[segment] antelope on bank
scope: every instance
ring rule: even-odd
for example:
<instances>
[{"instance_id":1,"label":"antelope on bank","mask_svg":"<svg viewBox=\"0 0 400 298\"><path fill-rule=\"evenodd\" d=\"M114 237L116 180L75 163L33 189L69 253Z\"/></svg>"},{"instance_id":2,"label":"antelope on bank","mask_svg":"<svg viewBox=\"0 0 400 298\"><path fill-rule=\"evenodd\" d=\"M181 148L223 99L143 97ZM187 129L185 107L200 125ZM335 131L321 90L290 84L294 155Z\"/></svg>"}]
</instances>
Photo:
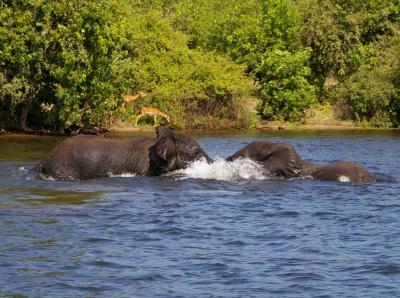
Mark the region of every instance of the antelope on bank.
<instances>
[{"instance_id":1,"label":"antelope on bank","mask_svg":"<svg viewBox=\"0 0 400 298\"><path fill-rule=\"evenodd\" d=\"M157 121L157 116L159 116L163 117L167 120L168 124L170 121L170 117L166 114L160 111L159 109L150 107L142 107L140 113L136 119L136 121L135 125L137 126L138 122L142 117L147 115L149 116L153 116L154 120L154 126L156 125Z\"/></svg>"}]
</instances>

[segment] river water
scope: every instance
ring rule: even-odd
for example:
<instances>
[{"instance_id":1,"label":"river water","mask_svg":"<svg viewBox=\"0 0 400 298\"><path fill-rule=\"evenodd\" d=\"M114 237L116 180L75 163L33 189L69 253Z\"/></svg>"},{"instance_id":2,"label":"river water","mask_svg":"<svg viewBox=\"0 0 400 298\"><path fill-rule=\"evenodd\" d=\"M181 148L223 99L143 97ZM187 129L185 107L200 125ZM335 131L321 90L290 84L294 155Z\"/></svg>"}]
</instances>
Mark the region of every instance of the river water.
<instances>
[{"instance_id":1,"label":"river water","mask_svg":"<svg viewBox=\"0 0 400 298\"><path fill-rule=\"evenodd\" d=\"M400 134L395 131L330 131L282 132L264 133L195 135L200 144L216 161L212 166L199 162L184 171L163 177L112 177L80 182L43 181L28 171L63 138L47 137L0 137L0 297L227 297L400 297ZM359 162L378 177L377 184L359 184L306 180L277 180L263 176L256 164L246 161L229 164L221 160L253 140L267 140L292 144L303 158L315 162L350 160ZM119 139L129 135L113 135Z\"/></svg>"}]
</instances>

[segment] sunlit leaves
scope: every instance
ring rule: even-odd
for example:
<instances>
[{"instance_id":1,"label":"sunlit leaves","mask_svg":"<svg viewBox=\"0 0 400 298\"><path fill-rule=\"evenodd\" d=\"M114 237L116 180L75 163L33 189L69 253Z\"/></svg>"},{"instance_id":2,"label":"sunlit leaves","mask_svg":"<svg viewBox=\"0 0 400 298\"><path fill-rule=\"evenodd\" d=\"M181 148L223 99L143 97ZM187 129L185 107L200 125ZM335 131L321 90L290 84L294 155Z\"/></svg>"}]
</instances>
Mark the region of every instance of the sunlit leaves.
<instances>
[{"instance_id":1,"label":"sunlit leaves","mask_svg":"<svg viewBox=\"0 0 400 298\"><path fill-rule=\"evenodd\" d=\"M72 125L105 125L118 115L122 93L133 83L134 67L134 53L125 29L126 9L128 2L120 1L108 1L86 2L75 0L71 1L31 1L25 4L13 3L5 4L1 12L0 35L0 59L2 66L3 86L0 99L4 110L12 106L14 110L23 108L31 111L31 115L38 114L41 110L37 108L42 102L55 104L52 114L53 124L68 127ZM50 113L45 113L41 116L45 118ZM20 82L25 82L23 89Z\"/></svg>"},{"instance_id":2,"label":"sunlit leaves","mask_svg":"<svg viewBox=\"0 0 400 298\"><path fill-rule=\"evenodd\" d=\"M311 51L307 49L293 54L287 51L274 50L266 54L258 69L259 75L262 79L262 88L261 92L263 101L259 109L261 115L268 119L291 121L299 121L304 114L305 109L309 108L316 100L315 89L308 83L307 78L312 70L306 65Z\"/></svg>"}]
</instances>

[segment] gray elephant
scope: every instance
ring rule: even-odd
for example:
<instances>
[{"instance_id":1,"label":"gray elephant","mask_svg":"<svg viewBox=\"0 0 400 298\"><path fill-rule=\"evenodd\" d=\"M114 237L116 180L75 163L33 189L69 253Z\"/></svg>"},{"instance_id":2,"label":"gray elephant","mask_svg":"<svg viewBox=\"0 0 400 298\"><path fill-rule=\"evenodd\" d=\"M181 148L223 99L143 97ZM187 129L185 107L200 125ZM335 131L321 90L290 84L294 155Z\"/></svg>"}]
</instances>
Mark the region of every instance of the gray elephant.
<instances>
[{"instance_id":1,"label":"gray elephant","mask_svg":"<svg viewBox=\"0 0 400 298\"><path fill-rule=\"evenodd\" d=\"M310 177L315 179L324 180L334 180L343 182L366 183L371 183L376 181L374 176L369 173L365 168L358 164L353 162L337 162L326 164L318 164L309 162L302 159L290 144L274 143L263 141L256 141L244 147L231 156L227 158L227 161L232 161L239 158L248 158L261 163L264 169L273 176L288 178Z\"/></svg>"},{"instance_id":2,"label":"gray elephant","mask_svg":"<svg viewBox=\"0 0 400 298\"><path fill-rule=\"evenodd\" d=\"M191 137L177 134L169 128L164 126L156 127L157 138L147 137L142 137L123 140L118 140L103 138L95 136L78 136L67 139L55 147L36 167L39 173L47 177L51 177L57 180L84 180L128 173L144 176L152 176L159 175L186 167L190 162L204 158L209 162L212 161L203 150L195 139Z\"/></svg>"}]
</instances>

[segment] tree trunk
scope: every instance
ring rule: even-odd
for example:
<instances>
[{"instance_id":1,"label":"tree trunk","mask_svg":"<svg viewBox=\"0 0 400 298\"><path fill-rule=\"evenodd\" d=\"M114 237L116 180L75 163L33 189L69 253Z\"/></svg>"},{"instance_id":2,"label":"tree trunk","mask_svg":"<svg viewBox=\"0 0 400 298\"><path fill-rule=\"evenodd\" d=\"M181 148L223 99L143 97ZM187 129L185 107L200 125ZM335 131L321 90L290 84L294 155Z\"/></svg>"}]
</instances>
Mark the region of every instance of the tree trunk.
<instances>
[{"instance_id":1,"label":"tree trunk","mask_svg":"<svg viewBox=\"0 0 400 298\"><path fill-rule=\"evenodd\" d=\"M20 118L20 128L24 131L28 130L27 126L27 122L28 108L26 104L24 104L22 108L22 110Z\"/></svg>"}]
</instances>

